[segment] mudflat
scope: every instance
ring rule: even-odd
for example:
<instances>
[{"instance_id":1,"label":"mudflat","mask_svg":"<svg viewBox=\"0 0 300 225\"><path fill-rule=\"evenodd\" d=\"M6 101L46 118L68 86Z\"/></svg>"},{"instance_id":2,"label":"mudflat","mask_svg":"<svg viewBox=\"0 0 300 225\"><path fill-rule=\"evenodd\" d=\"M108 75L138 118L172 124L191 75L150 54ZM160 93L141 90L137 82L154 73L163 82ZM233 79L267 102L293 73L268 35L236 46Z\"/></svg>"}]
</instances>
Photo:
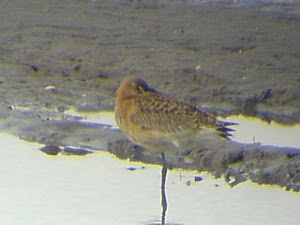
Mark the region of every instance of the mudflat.
<instances>
[{"instance_id":1,"label":"mudflat","mask_svg":"<svg viewBox=\"0 0 300 225\"><path fill-rule=\"evenodd\" d=\"M290 125L300 123L300 4L296 2L292 3L232 3L184 1L74 1L70 2L38 0L40 1L9 1L1 4L0 11L0 128L28 140L56 146L77 146L94 150L101 149L108 150L122 158L129 158L151 163L160 163L159 157L129 143L121 133L102 125L83 122L79 119L67 116L65 112L70 109L83 112L113 111L117 87L125 77L141 77L156 89L197 106L202 107L217 116L241 114ZM272 146L246 145L217 141L193 150L186 155L191 163L186 164L178 162L174 167L179 167L210 171L217 176L235 177L239 180L250 179L259 183L277 184L293 190L300 190L300 160L299 149L281 148Z\"/></svg>"}]
</instances>

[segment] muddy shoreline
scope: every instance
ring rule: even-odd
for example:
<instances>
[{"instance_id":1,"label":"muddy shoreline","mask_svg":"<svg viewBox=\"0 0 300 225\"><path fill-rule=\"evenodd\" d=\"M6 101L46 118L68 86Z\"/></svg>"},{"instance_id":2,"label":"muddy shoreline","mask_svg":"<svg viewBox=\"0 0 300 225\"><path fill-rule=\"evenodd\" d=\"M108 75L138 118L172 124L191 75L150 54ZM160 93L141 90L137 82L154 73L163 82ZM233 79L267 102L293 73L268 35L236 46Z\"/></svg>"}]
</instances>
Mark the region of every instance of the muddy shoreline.
<instances>
[{"instance_id":1,"label":"muddy shoreline","mask_svg":"<svg viewBox=\"0 0 300 225\"><path fill-rule=\"evenodd\" d=\"M74 1L66 3L59 1L41 1L22 3L11 1L1 5L0 12L1 17L0 30L0 127L2 131L13 133L23 139L42 143L46 145L75 146L93 150L104 149L124 158L159 164L160 159L127 142L121 133L96 124L87 124L74 118L64 119L64 112L69 109L85 112L113 111L117 85L126 77L137 76L143 78L158 90L206 109L215 115L222 116L241 114L286 124L300 123L300 42L300 12L300 4L217 3L197 4L193 1L164 1L149 3L142 1ZM227 144L211 143L208 150L204 151L202 147L186 156L194 162L188 165L173 165L177 167L209 171L217 176L238 177L260 183L275 184L298 191L300 186L300 167L299 150L256 145L242 145L232 142ZM221 146L224 151L218 151Z\"/></svg>"}]
</instances>

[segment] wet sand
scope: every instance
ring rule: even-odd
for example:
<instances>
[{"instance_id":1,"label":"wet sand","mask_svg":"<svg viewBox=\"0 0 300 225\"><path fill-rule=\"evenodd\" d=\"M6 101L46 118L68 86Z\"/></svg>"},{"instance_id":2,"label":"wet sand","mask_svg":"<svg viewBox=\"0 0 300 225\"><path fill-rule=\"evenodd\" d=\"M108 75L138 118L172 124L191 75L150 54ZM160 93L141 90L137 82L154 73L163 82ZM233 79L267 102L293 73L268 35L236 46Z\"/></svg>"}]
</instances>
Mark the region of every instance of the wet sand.
<instances>
[{"instance_id":1,"label":"wet sand","mask_svg":"<svg viewBox=\"0 0 300 225\"><path fill-rule=\"evenodd\" d=\"M273 120L284 123L293 124L300 121L300 105L299 94L300 77L299 38L299 5L277 5L271 6L260 4L210 4L198 5L192 2L166 1L153 3L124 1L116 2L77 1L65 3L58 1L40 1L31 2L7 2L1 6L1 60L1 96L3 109L13 105L39 110L55 111L73 107L79 110L113 110L116 89L123 78L129 76L140 76L158 89L199 106L206 106L216 114L222 115L243 113L247 115L260 117L268 121Z\"/></svg>"},{"instance_id":2,"label":"wet sand","mask_svg":"<svg viewBox=\"0 0 300 225\"><path fill-rule=\"evenodd\" d=\"M30 2L11 1L0 4L0 111L1 129L27 140L48 145L80 147L91 150L105 149L123 158L159 164L160 159L129 143L121 133L98 124L86 123L73 117L66 117L66 111L72 109L82 112L97 112L103 110L113 111L116 90L121 80L126 77L137 76L146 80L156 89L200 107L204 107L213 114L221 116L240 114L291 125L300 122L300 42L300 16L298 3L287 4L217 3L197 4L193 1L154 1L150 3L142 1L76 1L68 2L39 0ZM227 144L217 142L209 144L209 152L205 146L191 153L186 157L194 159L191 165L181 164L173 165L177 167L211 171L216 177L242 173L242 179L250 179L259 183L276 184L296 191L300 188L299 169L299 150L272 146Z\"/></svg>"}]
</instances>

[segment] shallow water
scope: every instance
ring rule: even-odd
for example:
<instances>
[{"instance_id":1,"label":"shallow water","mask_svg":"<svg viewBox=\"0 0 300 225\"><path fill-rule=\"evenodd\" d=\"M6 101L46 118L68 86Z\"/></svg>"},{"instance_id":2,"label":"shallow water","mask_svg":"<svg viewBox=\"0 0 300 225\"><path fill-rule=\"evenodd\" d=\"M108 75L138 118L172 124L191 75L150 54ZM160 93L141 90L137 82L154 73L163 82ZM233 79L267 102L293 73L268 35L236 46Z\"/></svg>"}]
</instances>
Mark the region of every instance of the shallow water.
<instances>
[{"instance_id":1,"label":"shallow water","mask_svg":"<svg viewBox=\"0 0 300 225\"><path fill-rule=\"evenodd\" d=\"M236 131L234 134L233 140L238 142L245 143L259 143L263 145L270 145L300 148L300 141L299 137L300 131L300 125L288 126L279 124L275 122L268 123L256 118L249 118L242 116L232 116L225 119L227 120L236 122L240 125L233 127Z\"/></svg>"},{"instance_id":2,"label":"shallow water","mask_svg":"<svg viewBox=\"0 0 300 225\"><path fill-rule=\"evenodd\" d=\"M0 171L1 169L1 181L0 192L2 205L0 219L0 224L121 224L125 225L142 224L156 224L160 219L160 167L118 160L108 153L100 152L83 157L73 157L67 156L53 157L40 153L37 149L40 145L22 141L8 134L0 133L0 140L2 144ZM230 188L222 179L216 180L206 174L200 174L205 179L200 182L194 182L194 176L199 174L195 172L186 172L179 170L174 170L168 173L167 188L167 194L169 206L167 213L167 224L260 224L263 220L264 224L299 224L300 220L298 209L300 198L298 193L285 191L280 188L269 186L259 186L249 182L244 183L235 188ZM133 172L128 168L137 168Z\"/></svg>"}]
</instances>

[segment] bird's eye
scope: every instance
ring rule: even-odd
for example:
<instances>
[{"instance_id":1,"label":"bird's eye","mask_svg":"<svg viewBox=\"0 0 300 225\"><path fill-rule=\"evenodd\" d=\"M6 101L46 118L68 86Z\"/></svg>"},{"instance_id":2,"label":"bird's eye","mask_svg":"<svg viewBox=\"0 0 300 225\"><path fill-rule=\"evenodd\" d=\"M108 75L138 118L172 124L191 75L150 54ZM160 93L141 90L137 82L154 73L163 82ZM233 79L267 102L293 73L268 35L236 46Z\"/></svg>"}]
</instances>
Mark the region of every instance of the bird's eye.
<instances>
[{"instance_id":1,"label":"bird's eye","mask_svg":"<svg viewBox=\"0 0 300 225\"><path fill-rule=\"evenodd\" d=\"M143 87L139 86L137 86L136 89L139 94L142 94L144 91Z\"/></svg>"}]
</instances>

